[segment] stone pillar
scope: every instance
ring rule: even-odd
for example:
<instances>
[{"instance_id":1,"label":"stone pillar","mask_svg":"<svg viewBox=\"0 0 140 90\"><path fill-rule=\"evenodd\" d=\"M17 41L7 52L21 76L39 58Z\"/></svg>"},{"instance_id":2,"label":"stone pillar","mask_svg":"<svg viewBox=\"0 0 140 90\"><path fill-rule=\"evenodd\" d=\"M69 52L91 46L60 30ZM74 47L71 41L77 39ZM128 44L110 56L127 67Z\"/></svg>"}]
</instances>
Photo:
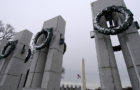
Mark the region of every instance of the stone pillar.
<instances>
[{"instance_id":1,"label":"stone pillar","mask_svg":"<svg viewBox=\"0 0 140 90\"><path fill-rule=\"evenodd\" d=\"M101 89L104 90L122 90L122 88L119 74L115 58L111 42L110 37L111 36L100 34L99 32L95 31L94 30L95 36L96 47L98 63L99 68L99 72L101 85ZM116 5L121 5L121 2L118 2L121 0L99 0L92 3L92 6L93 20L97 14L105 8L109 6ZM106 27L106 23L105 18L102 18L101 20L101 24Z\"/></svg>"},{"instance_id":2,"label":"stone pillar","mask_svg":"<svg viewBox=\"0 0 140 90\"><path fill-rule=\"evenodd\" d=\"M24 76L21 74L25 72L25 67L26 69L25 65L24 60L25 62L26 55L29 48L30 41L32 36L32 33L27 30L23 30L23 31L16 33L16 35L15 35L13 40L18 40L17 45L16 43L16 47L12 53L6 58L5 57L6 64L5 62L5 67L3 69L2 73L2 77L0 81L0 90L17 90L21 89L20 85L21 85L22 80ZM23 51L25 52L21 53L23 49L25 50Z\"/></svg>"},{"instance_id":3,"label":"stone pillar","mask_svg":"<svg viewBox=\"0 0 140 90\"><path fill-rule=\"evenodd\" d=\"M44 27L43 28L49 27L48 28L54 27L52 28L54 28L53 35L53 39L50 44L48 53L47 57L46 61L47 60L45 67L44 72L42 83L42 88L45 88L49 90L58 90L60 86L61 75L62 67L63 54L64 50L64 45L60 45L60 39L63 38L64 40L65 30L65 20L60 16L57 17L52 19L44 23Z\"/></svg>"},{"instance_id":4,"label":"stone pillar","mask_svg":"<svg viewBox=\"0 0 140 90\"><path fill-rule=\"evenodd\" d=\"M128 35L129 36L132 34L130 33L131 34L126 33L130 31L125 31L127 32L118 35L119 40L121 45L122 50L126 64L128 72L130 79L130 81L132 85L133 90L140 90L140 86L139 77L140 74L138 73L136 72L138 72L137 69L138 69L140 64L139 60L138 59L137 64L135 63L133 58L132 55L132 54L128 46L129 46L127 42L132 42L130 38L130 36L128 39ZM136 39L134 40L134 39L131 35L131 38L133 38L134 42L135 41L138 41L134 43L136 43L140 41ZM137 31L133 28L134 33L136 34L138 34ZM134 25L130 26L133 27L134 27ZM138 50L138 49L136 46L137 50ZM137 43L136 45L138 45ZM135 48L134 46L133 48ZM136 69L135 67L136 65ZM139 37L138 35L136 37L138 36Z\"/></svg>"},{"instance_id":5,"label":"stone pillar","mask_svg":"<svg viewBox=\"0 0 140 90\"><path fill-rule=\"evenodd\" d=\"M42 79L44 71L45 63L46 63L46 59L48 52L48 48L45 48L41 50L36 50L34 53L33 57L31 61L32 61L31 64L29 73L25 87L26 89L29 88L34 88L38 89L41 88ZM39 42L39 43L43 41L41 40L44 40L44 38L42 37Z\"/></svg>"},{"instance_id":6,"label":"stone pillar","mask_svg":"<svg viewBox=\"0 0 140 90\"><path fill-rule=\"evenodd\" d=\"M139 57L140 50L139 52L140 48L140 37L135 24L134 22L129 28L129 29L124 32L123 32L120 34L118 34L118 38L120 42L123 54L127 68L130 79L130 81L132 85L133 90L140 90L140 68L139 70L140 66L140 60L139 62L140 56ZM123 22L123 18L125 17L120 16L122 15L116 14L113 19L114 19L115 24L121 24L119 23ZM127 7L126 6L123 0L121 0L119 1L123 4L121 6Z\"/></svg>"},{"instance_id":7,"label":"stone pillar","mask_svg":"<svg viewBox=\"0 0 140 90\"><path fill-rule=\"evenodd\" d=\"M53 36L50 43L48 47L45 48L40 50L36 50L35 54L33 58L31 66L30 71L25 88L22 89L24 90L55 90L59 90L60 88L61 73L62 67L62 61L63 57L64 45L60 45L60 40L61 38L64 39L65 27L65 23L64 19L60 16L59 16L44 22L43 29L49 28L53 28ZM40 39L40 42L42 42L42 39Z\"/></svg>"},{"instance_id":8,"label":"stone pillar","mask_svg":"<svg viewBox=\"0 0 140 90\"><path fill-rule=\"evenodd\" d=\"M133 23L131 27L125 32L121 34L118 35L119 40L122 48L122 50L126 64L130 79L130 81L132 85L133 90L140 90L140 59L139 61L140 57L139 55L140 51L139 52L140 48L140 37L138 32L134 23Z\"/></svg>"},{"instance_id":9,"label":"stone pillar","mask_svg":"<svg viewBox=\"0 0 140 90\"><path fill-rule=\"evenodd\" d=\"M134 53L133 53L133 55L132 55L130 47L132 48L133 46L133 51L135 51L135 52L136 53L136 52L138 53L140 53L135 50L137 50L140 48L138 48L139 40L140 42L139 38L140 38L136 27L134 22L130 27L129 29L124 32L120 34L118 34L118 38L120 42L122 50L122 51L124 58L127 68L128 73L130 78L130 80L133 90L139 90L140 88L140 78L139 71L138 69L140 64L138 62L140 61L137 59L134 59L133 57L134 55ZM119 15L114 16L114 18L115 24L119 24L119 23L123 22L123 18L122 16L118 14ZM138 43L133 43L135 45L132 45L133 40L134 42L134 38ZM137 54L136 54L135 55L138 57ZM134 48L135 48L137 49L134 50ZM136 45L137 47L134 46ZM136 60L136 64L135 61L135 60ZM122 3L124 3L123 1ZM125 8L125 5L124 6Z\"/></svg>"}]
</instances>

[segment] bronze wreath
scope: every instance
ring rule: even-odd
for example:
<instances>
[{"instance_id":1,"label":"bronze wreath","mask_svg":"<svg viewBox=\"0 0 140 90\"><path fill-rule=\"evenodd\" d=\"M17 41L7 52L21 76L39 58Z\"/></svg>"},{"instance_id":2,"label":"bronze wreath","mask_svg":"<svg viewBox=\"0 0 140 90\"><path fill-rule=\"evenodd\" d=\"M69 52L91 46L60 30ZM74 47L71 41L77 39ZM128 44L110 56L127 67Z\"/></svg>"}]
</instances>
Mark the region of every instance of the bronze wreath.
<instances>
[{"instance_id":1,"label":"bronze wreath","mask_svg":"<svg viewBox=\"0 0 140 90\"><path fill-rule=\"evenodd\" d=\"M14 50L16 46L17 42L17 40L15 41L9 41L4 47L0 55L0 59L8 57ZM7 51L8 46L9 48Z\"/></svg>"},{"instance_id":2,"label":"bronze wreath","mask_svg":"<svg viewBox=\"0 0 140 90\"><path fill-rule=\"evenodd\" d=\"M51 40L53 35L52 30L52 28L48 29L44 30L46 29L44 29L37 33L37 34L34 39L33 44L34 48L37 50L39 50L45 48L48 44L49 46L49 44ZM46 38L43 42L44 43L42 43L39 45L37 45L37 42L39 38L42 34L44 34Z\"/></svg>"},{"instance_id":3,"label":"bronze wreath","mask_svg":"<svg viewBox=\"0 0 140 90\"><path fill-rule=\"evenodd\" d=\"M110 35L115 35L124 31L128 29L133 22L133 16L132 12L128 9L124 7L120 6L110 6L112 7L108 7L104 9L98 14L97 15L95 18L94 22L94 26L95 30L96 30L101 33L103 34ZM121 25L113 27L108 27L106 28L101 26L99 22L102 16L106 15L108 12L108 14L113 12L117 12L123 14L125 16L125 20L124 21Z\"/></svg>"},{"instance_id":4,"label":"bronze wreath","mask_svg":"<svg viewBox=\"0 0 140 90\"><path fill-rule=\"evenodd\" d=\"M65 42L64 43L64 49L63 54L66 52L67 46Z\"/></svg>"},{"instance_id":5,"label":"bronze wreath","mask_svg":"<svg viewBox=\"0 0 140 90\"><path fill-rule=\"evenodd\" d=\"M66 51L66 47L67 48L65 41L62 37L59 42L60 45L64 45L63 55Z\"/></svg>"}]
</instances>

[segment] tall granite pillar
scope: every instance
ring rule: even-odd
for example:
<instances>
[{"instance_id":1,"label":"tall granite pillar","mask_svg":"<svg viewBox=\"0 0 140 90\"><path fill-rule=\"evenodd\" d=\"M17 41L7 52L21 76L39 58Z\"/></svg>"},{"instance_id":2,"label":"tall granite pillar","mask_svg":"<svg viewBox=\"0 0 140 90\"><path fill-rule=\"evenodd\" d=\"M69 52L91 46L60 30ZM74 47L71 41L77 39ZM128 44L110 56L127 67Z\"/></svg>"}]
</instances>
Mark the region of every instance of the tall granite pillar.
<instances>
[{"instance_id":1,"label":"tall granite pillar","mask_svg":"<svg viewBox=\"0 0 140 90\"><path fill-rule=\"evenodd\" d=\"M111 42L110 37L109 35L105 35L98 32L99 31L94 30L95 36L96 49L98 62L99 70L100 79L101 85L101 89L104 90L122 90L122 88L119 74L114 53ZM120 0L100 0L96 1L91 4L92 6L93 20L94 20L97 14L105 8L109 6L116 5L121 5L121 2L117 2ZM101 18L100 22L102 26L106 27L107 25L106 26L106 21L104 17L102 18ZM94 24L93 25L94 27Z\"/></svg>"},{"instance_id":2,"label":"tall granite pillar","mask_svg":"<svg viewBox=\"0 0 140 90\"><path fill-rule=\"evenodd\" d=\"M64 51L64 45L61 45L60 43L60 39L65 39L65 20L60 16L56 17L58 18L54 18L50 20L45 22L43 28L48 28L46 27L50 28L52 27L54 28L53 33L53 39L50 44L48 52L47 59L46 59L47 61L45 65L45 66L42 82L42 88L46 88L48 90L59 90L60 86L61 75L62 69L62 63Z\"/></svg>"},{"instance_id":3,"label":"tall granite pillar","mask_svg":"<svg viewBox=\"0 0 140 90\"><path fill-rule=\"evenodd\" d=\"M139 62L140 56L139 57L140 50L139 52L140 48L140 37L135 24L134 22L129 29L127 31L120 34L118 36L122 49L123 54L126 64L128 72L130 79L130 81L132 85L133 90L140 90L140 60ZM121 17L121 16L118 15L118 17L122 18Z\"/></svg>"},{"instance_id":4,"label":"tall granite pillar","mask_svg":"<svg viewBox=\"0 0 140 90\"><path fill-rule=\"evenodd\" d=\"M26 89L28 90L27 88L31 88L29 90L33 90L31 89L33 88L37 89L41 88L42 79L44 71L45 63L46 63L46 59L48 52L48 47L45 48L40 50L35 50L33 57L31 60L31 64L28 76L27 77L26 83L25 84L25 88L23 89L27 90ZM41 40L37 43L41 43L44 39L43 35L40 39Z\"/></svg>"},{"instance_id":5,"label":"tall granite pillar","mask_svg":"<svg viewBox=\"0 0 140 90\"><path fill-rule=\"evenodd\" d=\"M140 66L140 60L139 62L140 56L139 57L140 50L139 52L140 48L140 38L139 34L137 30L136 24L133 21L133 23L126 31L119 34L118 33L118 38L120 42L123 54L127 68L130 79L130 81L132 85L133 90L140 90L140 68L139 70ZM119 25L124 22L124 17L120 14L115 14L113 18L116 25ZM121 2L121 5L120 6L126 7L125 2L124 4L124 0L120 0L117 2ZM109 0L111 1L113 0Z\"/></svg>"},{"instance_id":6,"label":"tall granite pillar","mask_svg":"<svg viewBox=\"0 0 140 90\"><path fill-rule=\"evenodd\" d=\"M60 41L60 39L63 39L64 41L65 27L65 23L64 19L60 16L58 16L56 17L45 22L44 21L43 29L52 28L52 31L53 35L51 40L49 44L49 45L44 48L40 50L36 50L34 55L33 58L29 74L25 88L22 89L24 90L59 90L60 88L60 81L61 77L62 63L64 47L63 43L61 46ZM43 42L44 38L41 39L37 42Z\"/></svg>"},{"instance_id":7,"label":"tall granite pillar","mask_svg":"<svg viewBox=\"0 0 140 90\"><path fill-rule=\"evenodd\" d=\"M137 32L138 27L136 23L134 21L131 26L125 31L121 33L118 34L118 38L120 42L120 44L123 54L126 64L128 72L130 79L130 81L132 85L133 90L140 90L140 59L139 61L140 57L139 55L140 51L140 37L138 31ZM98 10L100 7L101 9L100 11L107 7L114 5L117 6L121 6L126 7L126 6L123 0L99 0L97 1L96 1L94 5L97 4L95 5L99 6L99 8L95 7L94 6L95 10ZM124 18L128 18L121 15L123 14L115 13L113 13L113 20L115 25L122 25L123 21L124 23ZM131 14L130 13L129 10L127 13Z\"/></svg>"},{"instance_id":8,"label":"tall granite pillar","mask_svg":"<svg viewBox=\"0 0 140 90\"><path fill-rule=\"evenodd\" d=\"M132 85L133 90L140 90L140 72L139 70L140 62L138 58L137 59L139 52L136 52L140 50L139 46L138 48L139 42L140 41L139 38L140 38L138 34L137 29L136 29L134 24L133 24L130 29L123 33L118 35L119 40L121 45L122 50L126 64L128 72L130 79L130 81ZM130 47L131 49L133 46L133 51L131 51ZM137 45L132 45L132 43L135 44ZM134 53L134 51L135 52L135 56ZM135 51L134 50L135 48Z\"/></svg>"},{"instance_id":9,"label":"tall granite pillar","mask_svg":"<svg viewBox=\"0 0 140 90\"><path fill-rule=\"evenodd\" d=\"M23 31L16 33L16 35L14 37L13 41L17 41L16 44L15 48L11 54L6 58L4 59L5 61L3 69L2 67L2 71L1 73L2 77L0 81L0 90L19 90L22 88L20 87L22 83L21 83L24 77L24 76L25 75L21 74L25 72L25 62L24 62L28 51L30 42L32 35L32 33L27 30L23 30Z\"/></svg>"}]
</instances>

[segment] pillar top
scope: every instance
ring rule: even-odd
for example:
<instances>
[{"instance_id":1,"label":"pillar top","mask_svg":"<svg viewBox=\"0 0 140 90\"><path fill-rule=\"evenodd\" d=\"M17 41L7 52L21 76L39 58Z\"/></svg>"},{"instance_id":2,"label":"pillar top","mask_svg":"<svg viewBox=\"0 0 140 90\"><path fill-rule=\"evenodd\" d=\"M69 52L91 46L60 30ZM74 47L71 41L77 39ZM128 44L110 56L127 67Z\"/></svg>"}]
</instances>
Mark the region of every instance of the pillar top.
<instances>
[{"instance_id":1,"label":"pillar top","mask_svg":"<svg viewBox=\"0 0 140 90\"><path fill-rule=\"evenodd\" d=\"M61 34L64 35L65 31L65 25L66 23L64 19L60 14L59 16L57 16L49 20L45 21L43 26L44 30L46 28L53 28L53 32L57 31Z\"/></svg>"}]
</instances>

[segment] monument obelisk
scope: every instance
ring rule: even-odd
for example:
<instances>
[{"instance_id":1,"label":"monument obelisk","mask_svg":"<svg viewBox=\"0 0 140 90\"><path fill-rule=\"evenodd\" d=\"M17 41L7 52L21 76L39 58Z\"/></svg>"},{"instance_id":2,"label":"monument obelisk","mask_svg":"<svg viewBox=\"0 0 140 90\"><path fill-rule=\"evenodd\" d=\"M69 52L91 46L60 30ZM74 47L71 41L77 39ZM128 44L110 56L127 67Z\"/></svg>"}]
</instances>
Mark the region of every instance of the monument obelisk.
<instances>
[{"instance_id":1,"label":"monument obelisk","mask_svg":"<svg viewBox=\"0 0 140 90\"><path fill-rule=\"evenodd\" d=\"M82 60L82 90L86 90L86 79L85 70L85 66L84 57Z\"/></svg>"}]
</instances>

